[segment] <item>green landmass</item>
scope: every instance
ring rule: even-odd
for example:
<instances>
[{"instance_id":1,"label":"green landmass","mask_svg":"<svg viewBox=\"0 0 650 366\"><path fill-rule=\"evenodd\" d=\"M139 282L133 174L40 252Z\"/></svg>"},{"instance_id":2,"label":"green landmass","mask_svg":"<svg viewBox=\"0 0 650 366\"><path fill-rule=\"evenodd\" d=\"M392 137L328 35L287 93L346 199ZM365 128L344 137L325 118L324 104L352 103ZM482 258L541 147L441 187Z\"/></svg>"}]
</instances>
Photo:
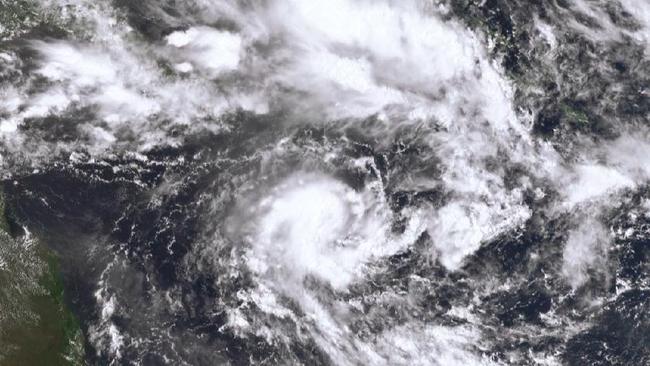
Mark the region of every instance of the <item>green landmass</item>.
<instances>
[{"instance_id":1,"label":"green landmass","mask_svg":"<svg viewBox=\"0 0 650 366\"><path fill-rule=\"evenodd\" d=\"M581 110L571 106L566 103L561 103L561 110L564 116L568 122L577 127L589 125L589 119L585 112Z\"/></svg>"},{"instance_id":2,"label":"green landmass","mask_svg":"<svg viewBox=\"0 0 650 366\"><path fill-rule=\"evenodd\" d=\"M83 337L78 321L66 305L64 298L64 288L57 258L53 253L28 235L14 238L10 235L4 194L0 189L0 366L61 365L84 365Z\"/></svg>"}]
</instances>

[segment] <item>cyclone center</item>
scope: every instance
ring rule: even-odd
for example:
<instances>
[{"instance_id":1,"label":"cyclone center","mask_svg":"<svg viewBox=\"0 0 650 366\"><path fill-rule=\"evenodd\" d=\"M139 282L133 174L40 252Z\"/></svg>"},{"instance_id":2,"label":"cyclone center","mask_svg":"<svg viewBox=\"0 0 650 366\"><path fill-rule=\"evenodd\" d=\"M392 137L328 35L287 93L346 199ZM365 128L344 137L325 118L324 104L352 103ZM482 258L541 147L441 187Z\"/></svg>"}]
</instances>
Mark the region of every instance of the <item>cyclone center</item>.
<instances>
[{"instance_id":1,"label":"cyclone center","mask_svg":"<svg viewBox=\"0 0 650 366\"><path fill-rule=\"evenodd\" d=\"M335 286L344 284L349 277L350 269L345 267L345 247L351 247L350 237L354 235L354 224L363 214L363 203L359 194L344 184L330 177L309 176L290 179L276 187L271 194L260 202L259 207L260 216L256 234L253 238L252 249L249 262L253 271L283 281L300 281L308 274L314 275Z\"/></svg>"}]
</instances>

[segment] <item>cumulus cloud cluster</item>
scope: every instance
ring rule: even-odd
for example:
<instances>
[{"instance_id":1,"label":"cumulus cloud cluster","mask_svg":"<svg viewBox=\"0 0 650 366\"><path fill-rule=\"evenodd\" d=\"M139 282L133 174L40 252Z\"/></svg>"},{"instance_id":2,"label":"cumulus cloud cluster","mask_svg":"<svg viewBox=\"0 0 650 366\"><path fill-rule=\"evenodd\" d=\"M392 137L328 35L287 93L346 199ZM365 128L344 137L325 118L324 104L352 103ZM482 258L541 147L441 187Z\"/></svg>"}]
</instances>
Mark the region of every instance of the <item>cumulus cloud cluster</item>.
<instances>
[{"instance_id":1,"label":"cumulus cloud cluster","mask_svg":"<svg viewBox=\"0 0 650 366\"><path fill-rule=\"evenodd\" d=\"M445 10L420 1L378 2L340 0L326 3L308 0L298 1L291 0L249 4L230 2L189 2L179 9L178 23L190 23L189 27L173 31L157 43L148 43L136 36L122 19L118 10L79 1L72 3L83 17L101 36L90 42L82 40L32 41L31 46L38 54L37 68L27 76L47 79L46 87L34 92L30 83L4 91L9 95L0 106L9 115L0 124L4 139L20 150L21 128L33 118L74 114L83 109L92 113L75 127L90 151L107 150L122 146L143 150L173 141L166 132L175 125L187 126L190 130L219 129L221 116L238 108L260 114L280 109L289 111L288 115L315 123L336 120L352 122L373 116L386 126L422 123L438 126L441 130L427 137L428 142L444 159L444 182L456 195L464 209L480 213L480 225L497 226L510 221L509 211L525 212L519 195L505 189L501 177L488 170L482 162L504 147L516 156L530 155L531 145L525 128L516 117L511 100L512 88L487 56L478 38L456 22L442 20L441 13ZM446 232L445 222L456 220L438 215L431 219L433 232ZM475 226L468 217L463 222L476 232ZM473 248L485 236L474 235ZM447 211L459 211L452 205ZM225 28L214 24L230 24Z\"/></svg>"},{"instance_id":2,"label":"cumulus cloud cluster","mask_svg":"<svg viewBox=\"0 0 650 366\"><path fill-rule=\"evenodd\" d=\"M158 144L174 143L166 131L176 124L194 130L220 128L220 116L238 108L262 115L281 108L310 123L335 120L351 122L373 116L387 127L423 123L437 128L425 131L424 139L442 160L442 183L455 197L449 205L431 214L428 223L441 261L449 268L458 268L464 257L493 235L521 224L531 215L522 201L522 191L505 188L503 171L496 171L485 162L505 153L509 161L534 167L538 175L558 180L567 205L571 207L609 192L634 186L634 182L647 176L647 167L638 165L638 151L631 151L625 137L605 149L609 157L603 162L585 161L567 168L550 148L535 143L528 133L528 117L516 113L512 101L512 87L486 54L480 39L459 24L442 18L445 8L418 1L393 2L289 0L253 3L190 1L179 7L177 18L169 21L177 28L153 44L135 35L118 10L81 1L64 2L74 7L84 25L95 29L97 36L92 40L31 41L31 46L38 54L37 64L23 85L4 86L0 130L7 147L19 149L25 137L19 129L34 119L73 114L82 109L93 112L76 127L90 151L103 151L124 145L142 151ZM2 53L2 61L17 70L21 63L16 54ZM145 3L154 12L161 13L154 3ZM32 87L42 79L48 80L44 87ZM43 7L62 5L55 2L44 2Z\"/></svg>"},{"instance_id":3,"label":"cumulus cloud cluster","mask_svg":"<svg viewBox=\"0 0 650 366\"><path fill-rule=\"evenodd\" d=\"M573 289L577 289L588 281L590 277L590 271L593 272L603 271L607 260L607 250L611 242L611 237L607 229L598 221L593 218L587 218L580 223L578 227L570 232L569 236L564 248L563 254L562 273Z\"/></svg>"},{"instance_id":4,"label":"cumulus cloud cluster","mask_svg":"<svg viewBox=\"0 0 650 366\"><path fill-rule=\"evenodd\" d=\"M525 190L545 193L530 178L551 181L561 200L555 209L560 213L633 187L650 178L650 147L644 135L629 135L588 152L574 162L564 162L549 143L534 140L529 131L532 116L513 105L513 85L488 55L479 37L460 24L444 17L445 8L425 1L277 0L258 2L187 0L171 16L153 1L142 3L169 24L161 39L149 40L131 29L121 9L81 0L43 1L42 7L72 6L92 36L53 40L29 40L29 47L36 54L34 65L26 66L15 51L0 52L0 72L24 73L18 82L0 87L0 135L8 153L22 151L30 133L25 127L36 120L87 113L88 117L76 122L77 138L70 149L85 149L95 154L122 149L144 151L160 144L176 143L169 130L180 125L192 132L220 130L222 116L240 109L256 115L281 112L285 122L329 123L343 127L369 119L377 121L363 133L389 143L397 126L424 126L418 139L439 159L440 177L392 177L394 189L441 188L450 198L439 207L423 204L411 213L416 225L405 240L388 235L392 213L382 196L383 190L357 192L330 177L307 178L308 182L288 181L259 205L247 265L264 281L255 292L241 294L262 308L285 317L292 312L277 304L275 291L296 299L305 312L317 319L315 334L320 334L320 345L334 353L367 347L366 360L430 363L436 361L418 354L420 346L440 349L442 359L468 363L473 357L462 348L476 337L468 331L455 338L446 328L422 329L409 325L386 332L373 344L335 343L332 339L349 336L343 317L319 302L302 284L308 275L316 275L337 290L343 290L359 276L362 267L377 256L393 254L413 243L425 230L431 238L433 258L453 272L487 240L524 224L533 214L524 199ZM570 233L563 254L562 272L575 289L585 283L609 243L607 229L594 220L587 220ZM531 176L509 185L505 163L523 165ZM623 5L643 10L640 19L647 22L647 7L634 0L625 0ZM552 47L556 41L548 25L538 23ZM417 341L407 339L414 328L425 337ZM575 3L587 13L598 10L585 2ZM394 345L399 351L392 356L383 350ZM648 38L644 27L633 35ZM245 319L232 324L249 324Z\"/></svg>"}]
</instances>

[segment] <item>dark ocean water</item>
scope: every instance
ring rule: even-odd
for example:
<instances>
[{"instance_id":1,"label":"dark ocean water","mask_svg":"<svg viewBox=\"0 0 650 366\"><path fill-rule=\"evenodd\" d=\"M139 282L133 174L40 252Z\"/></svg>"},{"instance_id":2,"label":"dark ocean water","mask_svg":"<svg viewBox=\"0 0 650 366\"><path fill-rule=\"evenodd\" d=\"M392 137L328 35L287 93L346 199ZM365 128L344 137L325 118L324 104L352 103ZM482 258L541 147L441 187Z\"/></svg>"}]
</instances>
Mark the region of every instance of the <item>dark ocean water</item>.
<instances>
[{"instance_id":1,"label":"dark ocean water","mask_svg":"<svg viewBox=\"0 0 650 366\"><path fill-rule=\"evenodd\" d=\"M218 365L222 364L397 365L649 365L650 303L650 140L649 136L650 4L643 0L605 1L297 1L54 1L0 3L0 146L7 230L19 249L0 250L0 278L36 278L31 241L57 259L65 305L83 336L83 365ZM0 324L22 324L19 316L0 319ZM33 263L12 271L3 263Z\"/></svg>"}]
</instances>

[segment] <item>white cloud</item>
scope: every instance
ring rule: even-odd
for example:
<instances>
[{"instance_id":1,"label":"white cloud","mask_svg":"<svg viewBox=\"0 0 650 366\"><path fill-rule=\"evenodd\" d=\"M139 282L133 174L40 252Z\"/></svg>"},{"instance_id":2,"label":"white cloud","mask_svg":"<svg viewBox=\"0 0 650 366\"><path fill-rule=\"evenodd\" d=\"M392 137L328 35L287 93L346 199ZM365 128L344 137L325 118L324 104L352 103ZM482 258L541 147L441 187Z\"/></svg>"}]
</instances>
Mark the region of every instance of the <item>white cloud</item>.
<instances>
[{"instance_id":1,"label":"white cloud","mask_svg":"<svg viewBox=\"0 0 650 366\"><path fill-rule=\"evenodd\" d=\"M442 366L459 366L466 365L479 366L498 365L487 357L478 355L470 350L480 345L480 336L478 332L466 326L446 327L437 325L425 326L417 324L406 324L381 333L376 340L378 352L375 364L396 365L408 365L427 366L431 365Z\"/></svg>"},{"instance_id":2,"label":"white cloud","mask_svg":"<svg viewBox=\"0 0 650 366\"><path fill-rule=\"evenodd\" d=\"M347 319L318 301L302 283L311 274L341 292L362 275L372 261L407 248L426 228L433 240L433 252L445 267L455 271L483 242L522 224L532 214L522 201L521 189L535 188L529 180L516 189L506 188L504 170L486 162L506 160L523 164L541 178L554 178L568 208L633 186L650 176L649 145L640 137L623 138L609 146L603 163L585 162L561 169L561 159L548 145L534 146L527 129L514 112L511 85L486 54L478 39L462 25L442 19L434 8L417 1L286 0L249 3L205 0L188 2L187 9L196 5L201 14L187 14L188 29L171 33L159 44L147 44L108 8L79 0L60 0L85 7L96 29L92 42L53 41L32 43L39 54L37 74L51 83L31 96L27 87L0 91L0 110L11 116L0 121L2 135L21 135L19 127L26 118L61 114L73 106L90 107L98 113L79 128L90 138L92 151L102 151L136 136L130 148L147 149L161 142L171 143L165 131L172 124L184 124L193 131L219 128L219 116L238 107L261 114L281 105L309 122L380 116L378 126L365 132L387 141L398 127L424 125L418 137L439 159L440 177L419 180L411 177L391 177L398 186L440 185L450 197L443 207L422 206L402 214L410 218L406 234L397 237L389 231L393 215L383 196L383 187L371 186L358 192L327 176L296 176L288 179L254 208L246 262L259 281L259 286L244 298L259 305L261 310L282 317L294 314L279 303L277 293L293 298L307 315L314 318L312 333L323 347L349 361L356 346L367 350L365 362L428 364L476 364L481 362L465 347L479 338L467 329L425 328L408 325L385 331L375 342L355 344L354 336L342 326ZM587 280L588 270L600 265L598 254L608 242L605 228L589 219L571 233L563 254L562 272L575 289ZM117 353L123 341L116 327L109 329L102 339L110 339ZM157 63L166 63L183 76L165 75ZM555 41L550 28L541 23L537 24L552 46ZM233 326L248 327L249 321L233 314ZM222 23L232 24L228 31L215 28Z\"/></svg>"},{"instance_id":3,"label":"white cloud","mask_svg":"<svg viewBox=\"0 0 650 366\"><path fill-rule=\"evenodd\" d=\"M634 187L634 181L614 168L601 165L579 165L574 168L575 170L573 181L564 188L566 197L565 203L570 207L577 204L593 199L601 197L606 194L614 192L623 188Z\"/></svg>"},{"instance_id":4,"label":"white cloud","mask_svg":"<svg viewBox=\"0 0 650 366\"><path fill-rule=\"evenodd\" d=\"M650 179L650 143L650 137L646 134L640 134L624 135L611 143L605 144L604 150L607 161L612 165L623 171L638 182L642 182Z\"/></svg>"},{"instance_id":5,"label":"white cloud","mask_svg":"<svg viewBox=\"0 0 650 366\"><path fill-rule=\"evenodd\" d=\"M589 270L595 271L602 270L606 263L606 258L607 249L611 241L610 235L605 227L599 222L592 218L586 218L580 224L578 228L570 232L569 236L564 248L563 254L562 273L572 288L576 289L589 280Z\"/></svg>"},{"instance_id":6,"label":"white cloud","mask_svg":"<svg viewBox=\"0 0 650 366\"><path fill-rule=\"evenodd\" d=\"M488 205L484 203L461 203L456 201L437 210L434 217L430 220L428 232L432 239L439 260L445 267L451 270L457 270L462 264L465 257L475 252L483 242L492 238L500 233L509 231L524 223L530 216L530 211L522 206L515 206L506 208L495 205Z\"/></svg>"},{"instance_id":7,"label":"white cloud","mask_svg":"<svg viewBox=\"0 0 650 366\"><path fill-rule=\"evenodd\" d=\"M224 31L221 31L205 26L190 28L184 31L177 31L172 33L166 37L167 43L172 46L179 48L180 58L184 60L180 64L183 72L188 72L192 70L186 64L195 65L209 72L212 77L224 72L237 70L240 62L240 54L242 51L242 40L239 35Z\"/></svg>"},{"instance_id":8,"label":"white cloud","mask_svg":"<svg viewBox=\"0 0 650 366\"><path fill-rule=\"evenodd\" d=\"M417 220L402 238L390 235L391 211L381 197L381 190L370 188L362 192L356 192L342 183L326 176L298 174L276 187L250 211L255 217L252 230L251 249L248 255L248 264L260 277L270 279L280 289L300 287L305 276L314 275L338 289L343 289L362 275L364 265L381 257L395 253L413 243L422 230L417 228Z\"/></svg>"},{"instance_id":9,"label":"white cloud","mask_svg":"<svg viewBox=\"0 0 650 366\"><path fill-rule=\"evenodd\" d=\"M620 0L620 2L628 13L630 14L641 24L642 28L638 31L633 33L633 37L639 42L646 45L646 56L650 56L650 2L643 0Z\"/></svg>"}]
</instances>

